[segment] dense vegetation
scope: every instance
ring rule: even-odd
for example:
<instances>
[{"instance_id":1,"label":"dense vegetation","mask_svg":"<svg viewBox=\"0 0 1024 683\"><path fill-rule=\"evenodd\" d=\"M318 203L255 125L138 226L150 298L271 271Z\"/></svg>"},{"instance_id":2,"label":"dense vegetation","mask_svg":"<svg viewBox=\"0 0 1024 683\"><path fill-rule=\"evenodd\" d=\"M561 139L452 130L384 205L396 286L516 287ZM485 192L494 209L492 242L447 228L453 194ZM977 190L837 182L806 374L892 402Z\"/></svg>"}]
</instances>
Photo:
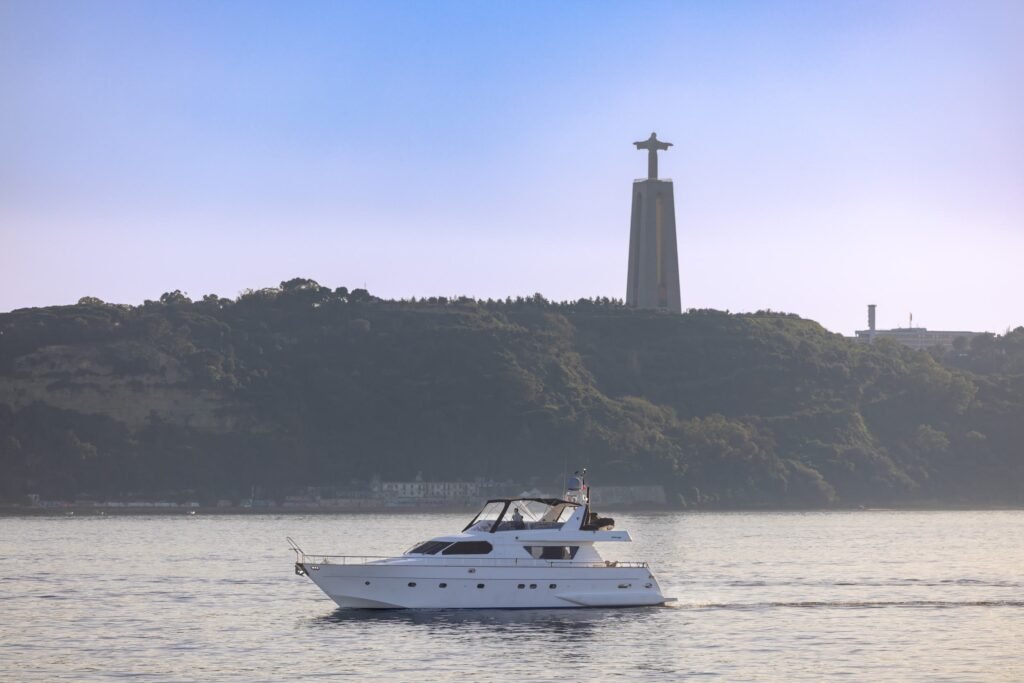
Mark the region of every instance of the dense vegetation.
<instances>
[{"instance_id":1,"label":"dense vegetation","mask_svg":"<svg viewBox=\"0 0 1024 683\"><path fill-rule=\"evenodd\" d=\"M120 497L194 491L203 499L245 495L254 484L276 495L296 486L384 478L514 478L559 473L565 461L595 468L604 483L663 483L680 505L710 507L888 504L1021 504L1024 497L1024 327L1002 336L982 335L947 352L915 352L885 340L862 346L796 316L767 312L739 315L701 309L678 315L633 310L607 299L552 304L539 295L502 301L446 300L381 301L364 290L331 289L297 278L277 288L246 292L233 301L210 294L194 302L177 290L133 308L85 297L76 305L0 313L0 499L15 502L31 491L47 498Z\"/></svg>"}]
</instances>

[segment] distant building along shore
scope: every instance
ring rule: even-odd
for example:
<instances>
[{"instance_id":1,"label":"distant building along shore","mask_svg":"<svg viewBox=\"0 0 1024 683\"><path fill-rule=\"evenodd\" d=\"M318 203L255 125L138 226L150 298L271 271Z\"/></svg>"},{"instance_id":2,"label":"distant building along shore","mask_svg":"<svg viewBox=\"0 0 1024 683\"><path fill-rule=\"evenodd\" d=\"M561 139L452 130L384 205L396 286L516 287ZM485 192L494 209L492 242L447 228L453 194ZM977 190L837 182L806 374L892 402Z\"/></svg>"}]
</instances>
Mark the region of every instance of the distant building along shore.
<instances>
[{"instance_id":1,"label":"distant building along shore","mask_svg":"<svg viewBox=\"0 0 1024 683\"><path fill-rule=\"evenodd\" d=\"M214 510L225 512L240 511L368 511L385 510L406 511L423 508L448 508L477 506L484 499L513 495L543 498L561 497L561 493L528 488L520 482L477 479L473 481L425 481L418 475L414 480L388 481L376 479L361 487L344 489L311 486L296 490L282 498L267 497L259 494L258 487L253 487L252 495L242 500L219 499L216 503L202 505L194 500L95 500L80 498L73 500L44 500L37 494L27 495L28 508L40 511L101 510L145 513L203 509L208 512ZM604 507L663 507L669 502L663 485L627 485L594 487L591 494L598 497Z\"/></svg>"}]
</instances>

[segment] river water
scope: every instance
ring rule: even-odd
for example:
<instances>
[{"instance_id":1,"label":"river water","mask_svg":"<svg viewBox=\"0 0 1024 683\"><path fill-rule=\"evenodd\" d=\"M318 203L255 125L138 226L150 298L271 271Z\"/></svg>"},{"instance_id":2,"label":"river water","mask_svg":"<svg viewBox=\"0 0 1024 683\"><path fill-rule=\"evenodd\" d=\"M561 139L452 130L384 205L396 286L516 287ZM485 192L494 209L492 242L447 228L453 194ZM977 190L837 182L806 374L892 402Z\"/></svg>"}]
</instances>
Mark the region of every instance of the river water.
<instances>
[{"instance_id":1,"label":"river water","mask_svg":"<svg viewBox=\"0 0 1024 683\"><path fill-rule=\"evenodd\" d=\"M360 681L585 681L627 680L818 681L1024 681L1024 512L869 512L617 514L617 528L631 531L635 543L605 546L605 558L649 560L666 594L679 598L674 606L658 608L501 611L341 611L307 579L295 575L285 537L294 536L306 550L330 554L396 554L420 540L461 528L467 515L203 516L0 518L0 680L274 681L348 678Z\"/></svg>"}]
</instances>

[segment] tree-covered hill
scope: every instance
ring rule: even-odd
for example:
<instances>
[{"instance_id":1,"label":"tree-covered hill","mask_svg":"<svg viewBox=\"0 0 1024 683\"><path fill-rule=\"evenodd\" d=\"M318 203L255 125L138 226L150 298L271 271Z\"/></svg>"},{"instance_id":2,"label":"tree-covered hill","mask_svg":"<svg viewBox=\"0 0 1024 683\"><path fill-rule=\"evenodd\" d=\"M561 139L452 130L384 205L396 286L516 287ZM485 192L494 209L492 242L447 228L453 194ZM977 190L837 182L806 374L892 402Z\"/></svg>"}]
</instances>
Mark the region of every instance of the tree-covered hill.
<instances>
[{"instance_id":1,"label":"tree-covered hill","mask_svg":"<svg viewBox=\"0 0 1024 683\"><path fill-rule=\"evenodd\" d=\"M195 301L176 291L134 308L86 297L77 305L0 313L0 497L11 502L33 492L47 497L156 495L190 489L209 499L242 495L255 485L277 494L305 484L331 484L371 478L525 478L560 471L564 462L597 468L604 483L663 483L677 503L688 506L821 506L863 504L1021 504L1024 497L1024 327L1000 337L981 336L946 353L916 352L883 340L869 347L828 332L812 321L770 312L745 315L693 310L681 316L632 309L606 299L553 304L539 295L502 301L446 300L381 301L363 290L331 289L298 277L277 288L246 292L233 301L212 294Z\"/></svg>"}]
</instances>

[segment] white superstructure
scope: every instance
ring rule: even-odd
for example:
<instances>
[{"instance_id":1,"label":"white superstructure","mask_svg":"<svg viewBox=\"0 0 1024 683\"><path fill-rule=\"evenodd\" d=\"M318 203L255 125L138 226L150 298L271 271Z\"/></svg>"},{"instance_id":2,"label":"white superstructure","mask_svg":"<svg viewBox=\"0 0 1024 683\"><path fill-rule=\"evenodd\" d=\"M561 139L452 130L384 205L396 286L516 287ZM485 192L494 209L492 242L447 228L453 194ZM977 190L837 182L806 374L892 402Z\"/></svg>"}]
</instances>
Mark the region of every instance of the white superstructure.
<instances>
[{"instance_id":1,"label":"white superstructure","mask_svg":"<svg viewBox=\"0 0 1024 683\"><path fill-rule=\"evenodd\" d=\"M588 491L582 477L572 477L564 499L516 498L490 500L460 533L438 537L417 545L399 557L379 558L307 554L289 539L296 554L295 573L307 576L342 608L532 608L657 605L667 602L646 562L616 562L603 560L594 545L601 542L631 542L628 532L614 530L614 521L590 512Z\"/></svg>"}]
</instances>

